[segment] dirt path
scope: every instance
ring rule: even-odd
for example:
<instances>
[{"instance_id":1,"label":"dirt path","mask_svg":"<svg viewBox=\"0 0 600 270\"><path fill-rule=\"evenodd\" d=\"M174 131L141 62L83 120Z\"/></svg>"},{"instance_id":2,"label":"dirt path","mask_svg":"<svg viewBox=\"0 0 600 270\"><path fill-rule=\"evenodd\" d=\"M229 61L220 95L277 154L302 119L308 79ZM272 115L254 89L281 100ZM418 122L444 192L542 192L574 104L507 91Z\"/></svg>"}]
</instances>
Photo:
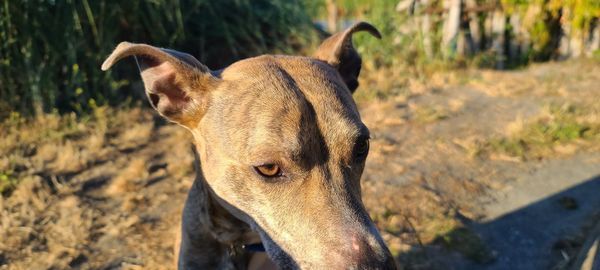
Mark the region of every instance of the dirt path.
<instances>
[{"instance_id":1,"label":"dirt path","mask_svg":"<svg viewBox=\"0 0 600 270\"><path fill-rule=\"evenodd\" d=\"M566 113L577 123L600 123L598 105L594 100L600 100L600 65L596 62L546 63L514 72L470 71L438 75L406 86L407 91L383 101L369 101L361 104L361 114L372 134L372 145L363 180L365 203L393 252L406 269L492 269L544 269L562 265L575 255L587 225L596 219L595 211L600 208L600 150L595 136L583 138L583 129L573 137L572 132L567 133L567 140L550 144L532 144L531 148L493 140L522 136L526 142L530 125L557 121L548 104L570 105ZM189 147L190 138L183 129L156 119L151 111L141 111L105 114L123 120L84 126L85 132L31 147L24 144L0 159L0 172L9 171L22 181L10 196L0 198L0 269L163 269L172 267L172 246L180 210L193 177Z\"/></svg>"},{"instance_id":2,"label":"dirt path","mask_svg":"<svg viewBox=\"0 0 600 270\"><path fill-rule=\"evenodd\" d=\"M446 206L446 214L455 216L468 230L482 238L483 245L460 235L455 239L451 238L453 230L439 228L432 241L466 256L452 256L435 244L419 248L418 243L409 247L405 261L409 261L410 269L562 269L569 265L584 240L587 228L596 222L600 213L600 153L597 141L584 143L578 138L563 143L557 142L529 151L541 153L533 155L513 156L486 145L490 138L533 135L523 131L541 119L561 117L554 115L548 117L550 103L591 109L587 116L599 121L600 113L593 100L600 100L600 76L593 73L598 65L587 66L576 63L562 64L537 65L519 72L464 74L468 79L458 85L445 79L425 91L380 104L372 105L363 110L363 116L375 135L375 158L371 160L364 178L386 181L390 185L410 186L416 184L435 193L434 199L443 202L438 207ZM434 223L440 220L420 219L413 215L414 223ZM436 232L417 226L422 238ZM397 123L386 123L386 118L404 119ZM427 208L417 215L428 215ZM476 252L478 248L487 249L485 253ZM568 126L568 123L560 122L558 126ZM397 192L406 192L401 187ZM579 73L582 69L590 72Z\"/></svg>"}]
</instances>

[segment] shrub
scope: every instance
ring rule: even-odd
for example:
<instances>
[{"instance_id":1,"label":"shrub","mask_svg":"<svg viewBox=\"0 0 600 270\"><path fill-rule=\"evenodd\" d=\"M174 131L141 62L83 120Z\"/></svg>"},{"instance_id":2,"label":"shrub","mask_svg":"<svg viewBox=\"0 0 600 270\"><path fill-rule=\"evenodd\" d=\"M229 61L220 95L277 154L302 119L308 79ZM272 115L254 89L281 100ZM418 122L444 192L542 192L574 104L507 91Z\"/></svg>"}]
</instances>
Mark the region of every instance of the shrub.
<instances>
[{"instance_id":1,"label":"shrub","mask_svg":"<svg viewBox=\"0 0 600 270\"><path fill-rule=\"evenodd\" d=\"M301 1L271 0L235 0L214 1L204 0L186 1L166 0L144 1L140 0L124 1L105 1L40 0L36 1L3 1L0 6L0 119L6 118L13 110L28 115L55 110L85 112L96 106L123 103L133 99L132 83L128 79L134 78L136 70L130 67L116 67L117 76L100 71L99 67L103 60L120 41L142 42L164 47L170 47L191 53L211 68L218 69L240 58L271 51L282 51L298 49L303 42L310 39L310 22Z\"/></svg>"}]
</instances>

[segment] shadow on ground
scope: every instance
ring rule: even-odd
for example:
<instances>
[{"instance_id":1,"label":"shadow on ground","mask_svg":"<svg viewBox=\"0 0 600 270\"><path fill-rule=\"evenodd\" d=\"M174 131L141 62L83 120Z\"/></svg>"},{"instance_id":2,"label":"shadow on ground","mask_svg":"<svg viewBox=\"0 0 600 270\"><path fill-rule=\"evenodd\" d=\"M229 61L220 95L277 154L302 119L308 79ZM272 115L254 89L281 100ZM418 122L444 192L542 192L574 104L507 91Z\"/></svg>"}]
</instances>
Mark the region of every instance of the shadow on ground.
<instances>
[{"instance_id":1,"label":"shadow on ground","mask_svg":"<svg viewBox=\"0 0 600 270\"><path fill-rule=\"evenodd\" d=\"M495 260L485 265L470 265L469 269L551 269L555 267L560 268L582 244L585 232L597 218L600 210L600 176L596 176L581 183L510 213L483 224L473 224L472 228L483 238L489 248L495 253Z\"/></svg>"},{"instance_id":2,"label":"shadow on ground","mask_svg":"<svg viewBox=\"0 0 600 270\"><path fill-rule=\"evenodd\" d=\"M516 270L559 269L570 269L587 238L593 237L589 234L600 221L600 174L566 189L491 220L482 222L466 221L467 227L456 229L441 237L430 246L414 250L400 256L400 262L405 258L419 259L419 254L423 255L419 261L424 261L436 256L431 254L443 250L452 250L463 255L446 257L441 261L431 261L422 264L409 262L408 269L459 269L492 270L508 269ZM597 253L593 270L600 270L600 261ZM588 253L589 246L581 252Z\"/></svg>"}]
</instances>

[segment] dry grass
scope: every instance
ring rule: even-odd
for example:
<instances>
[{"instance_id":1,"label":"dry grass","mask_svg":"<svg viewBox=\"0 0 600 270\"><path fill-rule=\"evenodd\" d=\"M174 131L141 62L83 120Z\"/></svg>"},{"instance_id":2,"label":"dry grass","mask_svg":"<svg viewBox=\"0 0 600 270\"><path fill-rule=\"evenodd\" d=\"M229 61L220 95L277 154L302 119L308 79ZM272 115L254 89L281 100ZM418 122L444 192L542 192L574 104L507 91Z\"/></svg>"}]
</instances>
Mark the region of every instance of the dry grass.
<instances>
[{"instance_id":1,"label":"dry grass","mask_svg":"<svg viewBox=\"0 0 600 270\"><path fill-rule=\"evenodd\" d=\"M153 122L145 123L134 123L131 127L127 129L119 136L117 140L119 143L119 148L124 149L137 147L146 143L150 138L151 133L153 128Z\"/></svg>"},{"instance_id":2,"label":"dry grass","mask_svg":"<svg viewBox=\"0 0 600 270\"><path fill-rule=\"evenodd\" d=\"M444 108L439 106L413 106L413 122L421 124L427 124L431 123L448 118L450 113Z\"/></svg>"},{"instance_id":3,"label":"dry grass","mask_svg":"<svg viewBox=\"0 0 600 270\"><path fill-rule=\"evenodd\" d=\"M477 261L487 261L493 257L479 237L466 228L456 216L459 215L474 219L479 219L479 215L473 206L473 202L478 194L482 194L484 189L483 185L470 181L437 177L427 178L417 178L413 181L401 186L397 186L375 182L366 182L363 188L364 196L364 202L394 255L400 257L402 262L412 266L420 265L426 268L439 267L427 262L432 259L425 254L410 256L399 256L402 254L410 254L416 250L422 250L431 245L440 245L452 251L456 251Z\"/></svg>"},{"instance_id":4,"label":"dry grass","mask_svg":"<svg viewBox=\"0 0 600 270\"><path fill-rule=\"evenodd\" d=\"M400 97L407 98L429 92L433 89L437 89L445 87L449 85L461 85L469 83L475 71L465 70L441 71L444 69L435 69L422 72L417 72L409 67L377 68L370 66L367 61L359 78L360 88L352 95L358 104L364 104L380 100L396 99Z\"/></svg>"},{"instance_id":5,"label":"dry grass","mask_svg":"<svg viewBox=\"0 0 600 270\"><path fill-rule=\"evenodd\" d=\"M125 193L139 191L143 186L143 180L148 177L148 172L146 166L146 160L140 158L129 161L127 166L121 170L119 172L113 179L106 191L107 194L112 195L119 195Z\"/></svg>"},{"instance_id":6,"label":"dry grass","mask_svg":"<svg viewBox=\"0 0 600 270\"><path fill-rule=\"evenodd\" d=\"M40 155L45 156L52 155L51 159L47 160L49 164L48 166L54 173L59 174L79 171L83 169L88 161L92 161L92 157L88 156L88 153L81 148L70 141L66 141L58 145L45 145L40 151Z\"/></svg>"},{"instance_id":7,"label":"dry grass","mask_svg":"<svg viewBox=\"0 0 600 270\"><path fill-rule=\"evenodd\" d=\"M406 87L409 82L406 76L400 76L401 70L399 69L376 69L367 67L361 74L359 80L360 88L355 92L354 97L357 103L365 103L377 100L384 100L390 97L408 94L408 88ZM364 89L369 89L369 91L365 91ZM388 78L396 78L391 80Z\"/></svg>"},{"instance_id":8,"label":"dry grass","mask_svg":"<svg viewBox=\"0 0 600 270\"><path fill-rule=\"evenodd\" d=\"M167 170L177 181L177 183L181 189L188 190L192 183L193 178L185 177L194 173L193 166L189 166L193 161L193 156L191 155L192 137L188 131L176 126L173 125L164 127L160 132L166 138L159 143L168 146L172 149L180 149L177 151L169 151L165 153L164 160L169 164L170 164Z\"/></svg>"},{"instance_id":9,"label":"dry grass","mask_svg":"<svg viewBox=\"0 0 600 270\"><path fill-rule=\"evenodd\" d=\"M580 96L589 96L590 92L596 90L600 72L600 65L598 65L598 60L590 59L578 59L565 62L534 64L527 68L531 72L521 72L517 71L503 72L488 70L473 71L469 72L469 80L467 80L467 86L479 89L485 92L491 96L502 97L519 97L532 94L541 97L566 97L570 99ZM569 68L560 68L568 65Z\"/></svg>"},{"instance_id":10,"label":"dry grass","mask_svg":"<svg viewBox=\"0 0 600 270\"><path fill-rule=\"evenodd\" d=\"M583 146L588 146L592 149L595 142L600 141L600 121L598 121L598 111L592 108L564 103L566 104L558 105L551 104L544 107L541 114L532 119L524 120L519 117L507 126L507 134L502 137L490 139L483 147L493 156L503 155L518 158L522 160L529 159L539 159L558 154L569 155L574 153Z\"/></svg>"},{"instance_id":11,"label":"dry grass","mask_svg":"<svg viewBox=\"0 0 600 270\"><path fill-rule=\"evenodd\" d=\"M106 107L98 107L90 117L77 118L74 114L63 115L51 114L43 115L33 119L25 119L15 114L0 124L0 155L0 193L9 193L21 177L35 172L50 175L62 175L83 171L93 163L105 159L114 149L109 145L116 145L128 147L135 147L146 143L149 139L153 126L150 113L139 109L127 110L117 110ZM113 134L120 134L118 138L113 138Z\"/></svg>"},{"instance_id":12,"label":"dry grass","mask_svg":"<svg viewBox=\"0 0 600 270\"><path fill-rule=\"evenodd\" d=\"M30 241L34 232L33 227L38 213L46 208L51 196L51 193L46 185L40 177L28 177L23 179L9 198L0 197L0 205L5 206L21 205L16 215L9 209L4 207L1 209L2 213L0 220L0 237L4 240L0 242L0 251L8 250L14 247L24 246Z\"/></svg>"},{"instance_id":13,"label":"dry grass","mask_svg":"<svg viewBox=\"0 0 600 270\"><path fill-rule=\"evenodd\" d=\"M158 247L146 262L158 265L171 265L170 252L172 241L164 241L173 238L170 229L163 232L156 231L156 224L170 228L174 227L176 210L169 210L169 219L159 222L148 216L130 214L142 211L153 203L163 203L171 198L179 208L184 193L174 199L164 194L151 196L154 201L149 201L146 186L149 182L172 177L163 169L148 169L160 159L155 152L166 152L166 147L138 148L149 141L153 132L152 112L139 109L121 110L99 107L91 117L76 118L72 115L61 116L52 114L29 120L23 119L17 115L1 124L0 132L5 136L0 142L0 189L4 195L0 197L0 263L10 262L9 269L63 269L78 268L82 263L92 268L104 268L112 264L111 260L124 254L121 249L147 252L153 246ZM184 154L190 155L186 148L170 150L181 153L177 164L190 158L183 158ZM155 240L145 236L140 236L140 229L157 236ZM117 265L136 267L135 259ZM102 198L108 195L112 198L103 203L105 199L95 200L89 198ZM115 208L111 201L116 201L123 207ZM123 144L137 149L122 149ZM140 242L153 244L140 246ZM161 247L155 242L164 243Z\"/></svg>"}]
</instances>

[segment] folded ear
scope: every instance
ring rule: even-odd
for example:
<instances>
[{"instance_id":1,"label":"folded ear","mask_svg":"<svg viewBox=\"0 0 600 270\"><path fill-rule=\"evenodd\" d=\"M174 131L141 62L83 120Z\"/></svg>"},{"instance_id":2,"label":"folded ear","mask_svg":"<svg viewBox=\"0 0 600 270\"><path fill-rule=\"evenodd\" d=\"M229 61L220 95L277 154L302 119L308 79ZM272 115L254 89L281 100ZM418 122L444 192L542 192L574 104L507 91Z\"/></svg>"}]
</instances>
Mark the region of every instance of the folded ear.
<instances>
[{"instance_id":1,"label":"folded ear","mask_svg":"<svg viewBox=\"0 0 600 270\"><path fill-rule=\"evenodd\" d=\"M353 46L352 41L352 36L355 32L366 31L381 40L381 35L377 29L371 24L364 22L359 22L342 32L337 33L326 39L322 43L314 54L314 57L318 59L326 62L337 69L350 91L353 93L358 86L358 76L360 72L362 61L359 55Z\"/></svg>"},{"instance_id":2,"label":"folded ear","mask_svg":"<svg viewBox=\"0 0 600 270\"><path fill-rule=\"evenodd\" d=\"M147 96L153 108L167 119L191 129L200 119L206 110L208 92L218 84L219 79L211 75L210 70L191 55L168 49L161 49L144 44L136 44L122 41L102 65L102 70L107 70L114 64L125 57L134 56L140 70Z\"/></svg>"}]
</instances>

